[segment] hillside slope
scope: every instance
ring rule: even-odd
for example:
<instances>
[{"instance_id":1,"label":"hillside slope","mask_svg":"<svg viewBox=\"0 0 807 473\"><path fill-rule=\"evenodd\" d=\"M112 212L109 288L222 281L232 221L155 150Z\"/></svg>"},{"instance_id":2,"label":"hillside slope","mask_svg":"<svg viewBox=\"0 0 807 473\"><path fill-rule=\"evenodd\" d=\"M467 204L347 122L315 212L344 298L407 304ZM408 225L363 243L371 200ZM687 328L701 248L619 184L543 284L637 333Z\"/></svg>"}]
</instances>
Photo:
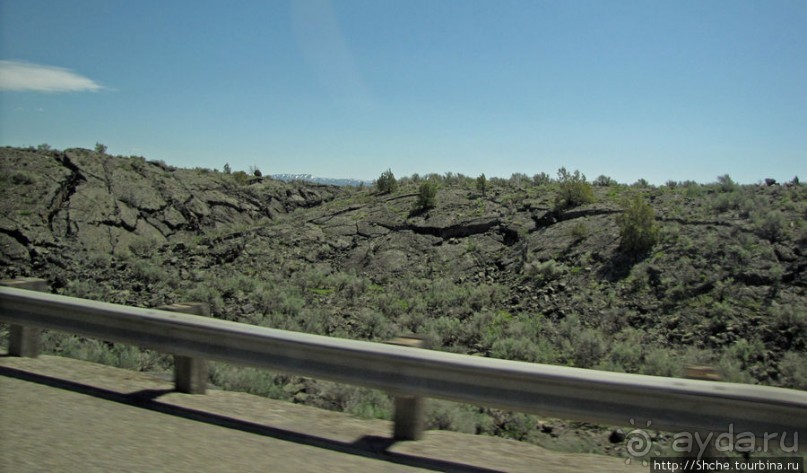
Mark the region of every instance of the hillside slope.
<instances>
[{"instance_id":1,"label":"hillside slope","mask_svg":"<svg viewBox=\"0 0 807 473\"><path fill-rule=\"evenodd\" d=\"M425 335L437 349L520 360L679 377L687 365L712 365L728 380L807 389L807 188L800 184L740 186L723 177L718 184L671 183L664 187L618 185L604 181L594 187L595 203L559 210L556 204L559 182L515 174L510 180L491 179L483 196L472 179L452 174L430 177L439 187L435 209L415 211L420 177L401 179L398 191L385 195L368 188L343 188L277 181L198 169L176 169L140 158L114 157L76 149L63 152L3 148L0 224L0 277L31 276L47 278L59 293L134 305L152 306L192 299L210 302L215 317L275 327L352 338L384 340L405 331ZM637 194L652 205L660 239L649 253L636 258L621 251L618 219L626 199ZM287 398L337 407L346 401L330 397L314 383L279 381ZM512 419L493 416L492 423L477 424L476 431L503 432Z\"/></svg>"},{"instance_id":2,"label":"hillside slope","mask_svg":"<svg viewBox=\"0 0 807 473\"><path fill-rule=\"evenodd\" d=\"M333 198L335 188L310 186L302 187L264 179L219 174L200 169L192 170L176 169L156 161L148 162L144 159L114 157L81 149L41 152L3 147L0 152L3 173L2 208L0 224L0 243L5 263L21 262L38 263L43 253L52 253L52 258L71 258L76 251L119 255L129 253L129 245L137 239L148 239L159 245L181 238L257 224L300 207L311 207ZM63 248L71 252L47 251Z\"/></svg>"}]
</instances>

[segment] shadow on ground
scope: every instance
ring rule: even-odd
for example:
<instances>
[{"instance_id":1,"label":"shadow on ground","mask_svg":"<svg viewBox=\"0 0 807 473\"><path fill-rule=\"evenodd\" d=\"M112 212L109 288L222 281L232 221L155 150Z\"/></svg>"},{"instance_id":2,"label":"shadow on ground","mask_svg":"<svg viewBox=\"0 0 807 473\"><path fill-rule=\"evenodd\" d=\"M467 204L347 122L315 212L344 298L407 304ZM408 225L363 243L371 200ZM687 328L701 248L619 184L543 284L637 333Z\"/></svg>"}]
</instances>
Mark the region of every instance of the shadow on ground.
<instances>
[{"instance_id":1,"label":"shadow on ground","mask_svg":"<svg viewBox=\"0 0 807 473\"><path fill-rule=\"evenodd\" d=\"M163 403L158 400L161 396L174 392L174 389L147 389L124 394L84 384L6 367L0 367L0 375L91 396L110 401L226 428L335 451L342 453L383 460L392 463L437 471L484 473L497 471L454 462L433 459L388 451L397 442L390 438L375 436L364 436L353 442L342 442L313 435L282 429L206 412Z\"/></svg>"}]
</instances>

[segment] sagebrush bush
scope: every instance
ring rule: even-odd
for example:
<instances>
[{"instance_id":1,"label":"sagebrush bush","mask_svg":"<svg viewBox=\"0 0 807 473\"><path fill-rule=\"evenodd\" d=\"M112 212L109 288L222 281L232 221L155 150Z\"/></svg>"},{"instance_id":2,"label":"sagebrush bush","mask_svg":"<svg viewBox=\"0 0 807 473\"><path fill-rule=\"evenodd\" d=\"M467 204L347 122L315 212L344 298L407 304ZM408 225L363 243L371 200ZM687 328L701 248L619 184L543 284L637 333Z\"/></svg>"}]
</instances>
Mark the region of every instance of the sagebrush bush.
<instances>
[{"instance_id":1,"label":"sagebrush bush","mask_svg":"<svg viewBox=\"0 0 807 473\"><path fill-rule=\"evenodd\" d=\"M431 181L425 181L420 184L418 197L416 205L416 209L423 211L434 208L436 206L437 184Z\"/></svg>"},{"instance_id":2,"label":"sagebrush bush","mask_svg":"<svg viewBox=\"0 0 807 473\"><path fill-rule=\"evenodd\" d=\"M720 190L724 192L730 192L734 191L737 187L737 185L728 174L717 177L717 183Z\"/></svg>"},{"instance_id":3,"label":"sagebrush bush","mask_svg":"<svg viewBox=\"0 0 807 473\"><path fill-rule=\"evenodd\" d=\"M376 181L376 186L377 190L381 193L388 194L396 191L398 187L398 183L390 168L382 173L380 177Z\"/></svg>"},{"instance_id":4,"label":"sagebrush bush","mask_svg":"<svg viewBox=\"0 0 807 473\"><path fill-rule=\"evenodd\" d=\"M576 240L581 240L588 236L589 232L588 226L584 222L579 222L573 226L570 231L570 235Z\"/></svg>"},{"instance_id":5,"label":"sagebrush bush","mask_svg":"<svg viewBox=\"0 0 807 473\"><path fill-rule=\"evenodd\" d=\"M755 212L752 216L757 235L772 242L778 242L785 238L787 222L783 214L779 211L773 211L771 212Z\"/></svg>"},{"instance_id":6,"label":"sagebrush bush","mask_svg":"<svg viewBox=\"0 0 807 473\"><path fill-rule=\"evenodd\" d=\"M20 185L30 185L36 183L38 179L36 175L32 173L25 171L14 171L9 178L13 184Z\"/></svg>"},{"instance_id":7,"label":"sagebrush bush","mask_svg":"<svg viewBox=\"0 0 807 473\"><path fill-rule=\"evenodd\" d=\"M635 256L641 255L646 253L655 245L658 240L659 231L655 219L655 213L650 205L640 195L636 195L626 206L623 213L617 217L617 222L620 232L620 248L626 253Z\"/></svg>"},{"instance_id":8,"label":"sagebrush bush","mask_svg":"<svg viewBox=\"0 0 807 473\"><path fill-rule=\"evenodd\" d=\"M547 282L555 280L561 277L566 271L566 267L561 263L559 263L552 259L544 262L532 262L524 266L524 271L527 277L531 278L535 278L543 282Z\"/></svg>"},{"instance_id":9,"label":"sagebrush bush","mask_svg":"<svg viewBox=\"0 0 807 473\"><path fill-rule=\"evenodd\" d=\"M247 184L249 179L249 177L246 172L242 171L236 171L231 174L231 175L237 184L242 185L242 186Z\"/></svg>"},{"instance_id":10,"label":"sagebrush bush","mask_svg":"<svg viewBox=\"0 0 807 473\"><path fill-rule=\"evenodd\" d=\"M476 432L482 416L472 406L439 400L429 400L426 407L425 418L426 426L428 429L447 430L472 434Z\"/></svg>"},{"instance_id":11,"label":"sagebrush bush","mask_svg":"<svg viewBox=\"0 0 807 473\"><path fill-rule=\"evenodd\" d=\"M646 374L655 376L674 377L680 376L683 371L682 362L674 356L675 352L672 349L658 348L651 351L645 355L642 366L639 371L640 374Z\"/></svg>"},{"instance_id":12,"label":"sagebrush bush","mask_svg":"<svg viewBox=\"0 0 807 473\"><path fill-rule=\"evenodd\" d=\"M559 189L556 198L556 209L561 210L578 206L594 202L595 198L591 184L586 181L586 177L577 170L573 173L569 173L563 166L558 172Z\"/></svg>"},{"instance_id":13,"label":"sagebrush bush","mask_svg":"<svg viewBox=\"0 0 807 473\"><path fill-rule=\"evenodd\" d=\"M488 185L487 180L485 174L481 174L476 180L476 188L484 197L486 194L487 189Z\"/></svg>"},{"instance_id":14,"label":"sagebrush bush","mask_svg":"<svg viewBox=\"0 0 807 473\"><path fill-rule=\"evenodd\" d=\"M539 186L545 185L551 183L552 179L551 178L547 173L543 172L540 173L536 174L535 174L532 179L534 185Z\"/></svg>"},{"instance_id":15,"label":"sagebrush bush","mask_svg":"<svg viewBox=\"0 0 807 473\"><path fill-rule=\"evenodd\" d=\"M153 351L127 344L113 343L52 331L44 331L42 335L42 349L43 353L61 356L127 369L141 371L163 371L169 369L173 363L170 355Z\"/></svg>"},{"instance_id":16,"label":"sagebrush bush","mask_svg":"<svg viewBox=\"0 0 807 473\"><path fill-rule=\"evenodd\" d=\"M393 403L389 394L381 391L343 384L318 380L305 387L307 392L313 395L307 396L305 404L338 412L346 412L365 419L374 418L391 420L393 407Z\"/></svg>"},{"instance_id":17,"label":"sagebrush bush","mask_svg":"<svg viewBox=\"0 0 807 473\"><path fill-rule=\"evenodd\" d=\"M216 288L212 287L205 283L200 283L185 292L184 298L189 301L198 302L203 302L208 304L210 309L211 315L215 317L223 317L225 308L225 304L222 295Z\"/></svg>"},{"instance_id":18,"label":"sagebrush bush","mask_svg":"<svg viewBox=\"0 0 807 473\"><path fill-rule=\"evenodd\" d=\"M573 342L573 352L571 355L571 359L576 367L590 368L594 366L600 361L607 351L607 347L601 333L592 328L584 328L575 334Z\"/></svg>"},{"instance_id":19,"label":"sagebrush bush","mask_svg":"<svg viewBox=\"0 0 807 473\"><path fill-rule=\"evenodd\" d=\"M215 385L225 390L245 392L251 394L278 399L291 399L284 390L285 379L266 370L249 367L241 367L217 362L213 362L208 365L209 373L209 381Z\"/></svg>"},{"instance_id":20,"label":"sagebrush bush","mask_svg":"<svg viewBox=\"0 0 807 473\"><path fill-rule=\"evenodd\" d=\"M617 184L615 180L608 176L604 175L599 175L593 182L594 186L606 187L611 186Z\"/></svg>"},{"instance_id":21,"label":"sagebrush bush","mask_svg":"<svg viewBox=\"0 0 807 473\"><path fill-rule=\"evenodd\" d=\"M153 256L161 245L156 239L148 237L137 237L129 243L129 250L136 256L144 258Z\"/></svg>"},{"instance_id":22,"label":"sagebrush bush","mask_svg":"<svg viewBox=\"0 0 807 473\"><path fill-rule=\"evenodd\" d=\"M779 364L780 377L780 381L783 386L796 389L807 390L807 354L792 352L786 352Z\"/></svg>"},{"instance_id":23,"label":"sagebrush bush","mask_svg":"<svg viewBox=\"0 0 807 473\"><path fill-rule=\"evenodd\" d=\"M531 362L538 358L538 354L536 351L536 347L532 340L522 337L515 338L513 337L499 338L494 341L490 348L490 356L494 358L504 359L508 360L525 361Z\"/></svg>"}]
</instances>

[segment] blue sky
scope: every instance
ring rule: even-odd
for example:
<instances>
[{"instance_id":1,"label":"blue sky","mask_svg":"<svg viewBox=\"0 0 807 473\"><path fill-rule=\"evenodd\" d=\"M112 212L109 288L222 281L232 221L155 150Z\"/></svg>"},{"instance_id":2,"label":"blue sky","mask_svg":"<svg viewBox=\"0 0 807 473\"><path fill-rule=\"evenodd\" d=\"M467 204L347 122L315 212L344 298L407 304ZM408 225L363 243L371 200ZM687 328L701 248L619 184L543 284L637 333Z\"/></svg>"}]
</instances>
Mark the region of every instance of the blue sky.
<instances>
[{"instance_id":1,"label":"blue sky","mask_svg":"<svg viewBox=\"0 0 807 473\"><path fill-rule=\"evenodd\" d=\"M58 148L108 145L110 154L139 155L181 166L244 169L255 164L266 173L307 173L327 177L374 178L389 167L398 175L446 171L507 177L514 172L554 174L560 166L580 170L591 179L602 173L626 183L642 177L654 182L690 179L708 183L726 172L739 182L807 177L807 2L802 0L618 1L386 0L224 1L0 0L0 145L50 144Z\"/></svg>"}]
</instances>

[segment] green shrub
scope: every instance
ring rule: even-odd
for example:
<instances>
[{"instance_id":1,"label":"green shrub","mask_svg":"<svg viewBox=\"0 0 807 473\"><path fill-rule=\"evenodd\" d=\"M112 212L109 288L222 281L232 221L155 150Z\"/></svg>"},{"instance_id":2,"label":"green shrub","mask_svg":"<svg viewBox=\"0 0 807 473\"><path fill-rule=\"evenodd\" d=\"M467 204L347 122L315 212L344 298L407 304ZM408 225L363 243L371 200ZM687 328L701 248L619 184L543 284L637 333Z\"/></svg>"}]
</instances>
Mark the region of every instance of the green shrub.
<instances>
[{"instance_id":1,"label":"green shrub","mask_svg":"<svg viewBox=\"0 0 807 473\"><path fill-rule=\"evenodd\" d=\"M563 166L558 172L559 191L556 196L556 209L561 210L591 203L595 200L592 186L586 181L586 177L577 170L573 173L569 173Z\"/></svg>"},{"instance_id":2,"label":"green shrub","mask_svg":"<svg viewBox=\"0 0 807 473\"><path fill-rule=\"evenodd\" d=\"M637 195L628 203L623 213L617 217L617 221L620 231L620 247L625 253L636 256L646 253L657 243L659 231L655 219L655 214L652 208L641 196Z\"/></svg>"},{"instance_id":3,"label":"green shrub","mask_svg":"<svg viewBox=\"0 0 807 473\"><path fill-rule=\"evenodd\" d=\"M522 183L527 183L530 178L526 174L520 173L513 173L508 181L511 186L516 188L520 187Z\"/></svg>"},{"instance_id":4,"label":"green shrub","mask_svg":"<svg viewBox=\"0 0 807 473\"><path fill-rule=\"evenodd\" d=\"M382 173L380 177L376 181L376 186L377 190L381 193L386 194L392 193L396 191L398 187L398 183L390 168Z\"/></svg>"},{"instance_id":5,"label":"green shrub","mask_svg":"<svg viewBox=\"0 0 807 473\"><path fill-rule=\"evenodd\" d=\"M145 258L153 256L161 245L156 239L148 237L138 237L130 242L129 247L131 253L139 257Z\"/></svg>"},{"instance_id":6,"label":"green shrub","mask_svg":"<svg viewBox=\"0 0 807 473\"><path fill-rule=\"evenodd\" d=\"M381 391L319 380L306 387L308 391L312 391L305 404L325 409L341 412L346 412L365 419L377 418L390 420L392 416L393 404L392 400L388 394Z\"/></svg>"},{"instance_id":7,"label":"green shrub","mask_svg":"<svg viewBox=\"0 0 807 473\"><path fill-rule=\"evenodd\" d=\"M106 342L53 331L45 331L42 336L42 349L44 353L52 354L126 369L142 371L164 371L170 368L173 358L169 355L126 344Z\"/></svg>"},{"instance_id":8,"label":"green shrub","mask_svg":"<svg viewBox=\"0 0 807 473\"><path fill-rule=\"evenodd\" d=\"M356 323L354 335L364 339L379 341L383 341L391 339L396 335L397 329L396 325L390 322L382 313L370 308L362 308L355 314Z\"/></svg>"},{"instance_id":9,"label":"green shrub","mask_svg":"<svg viewBox=\"0 0 807 473\"><path fill-rule=\"evenodd\" d=\"M717 363L717 370L722 380L726 382L748 384L754 384L754 379L743 367L742 363L727 353L724 353Z\"/></svg>"},{"instance_id":10,"label":"green shrub","mask_svg":"<svg viewBox=\"0 0 807 473\"><path fill-rule=\"evenodd\" d=\"M481 174L476 180L476 189L484 196L486 195L487 187L488 186L487 181L485 174Z\"/></svg>"},{"instance_id":11,"label":"green shrub","mask_svg":"<svg viewBox=\"0 0 807 473\"><path fill-rule=\"evenodd\" d=\"M548 184L552 181L551 177L546 173L544 172L540 172L542 173L535 174L533 177L533 184L537 186Z\"/></svg>"},{"instance_id":12,"label":"green shrub","mask_svg":"<svg viewBox=\"0 0 807 473\"><path fill-rule=\"evenodd\" d=\"M225 309L224 301L220 292L216 288L211 287L204 283L199 283L185 293L185 299L192 302L203 302L209 305L212 317L222 317Z\"/></svg>"},{"instance_id":13,"label":"green shrub","mask_svg":"<svg viewBox=\"0 0 807 473\"><path fill-rule=\"evenodd\" d=\"M35 174L25 171L14 171L10 176L11 182L16 185L28 185L33 184L37 181L37 177Z\"/></svg>"},{"instance_id":14,"label":"green shrub","mask_svg":"<svg viewBox=\"0 0 807 473\"><path fill-rule=\"evenodd\" d=\"M209 379L211 383L225 390L246 392L246 393L278 399L289 399L290 397L283 389L285 377L275 375L263 369L247 367L241 367L215 362L209 364Z\"/></svg>"},{"instance_id":15,"label":"green shrub","mask_svg":"<svg viewBox=\"0 0 807 473\"><path fill-rule=\"evenodd\" d=\"M591 368L599 362L608 351L607 343L604 338L604 334L593 328L584 328L579 334L576 343L574 357L575 365L582 367Z\"/></svg>"},{"instance_id":16,"label":"green shrub","mask_svg":"<svg viewBox=\"0 0 807 473\"><path fill-rule=\"evenodd\" d=\"M572 227L570 231L570 235L576 240L581 240L588 236L589 232L588 226L582 222L578 222Z\"/></svg>"},{"instance_id":17,"label":"green shrub","mask_svg":"<svg viewBox=\"0 0 807 473\"><path fill-rule=\"evenodd\" d=\"M767 312L771 322L781 337L787 349L804 350L807 345L807 311L802 307L791 305L781 305L775 304L770 307Z\"/></svg>"},{"instance_id":18,"label":"green shrub","mask_svg":"<svg viewBox=\"0 0 807 473\"><path fill-rule=\"evenodd\" d=\"M807 355L795 352L786 352L779 364L780 379L783 386L796 389L807 390Z\"/></svg>"},{"instance_id":19,"label":"green shrub","mask_svg":"<svg viewBox=\"0 0 807 473\"><path fill-rule=\"evenodd\" d=\"M633 335L626 340L619 340L613 343L610 350L609 357L614 366L618 366L623 370L627 372L636 372L642 362L642 352L641 337ZM629 331L636 329L627 329Z\"/></svg>"},{"instance_id":20,"label":"green shrub","mask_svg":"<svg viewBox=\"0 0 807 473\"><path fill-rule=\"evenodd\" d=\"M472 406L439 400L429 400L426 407L425 419L427 429L446 430L474 434L477 430L477 426L480 421L481 416Z\"/></svg>"},{"instance_id":21,"label":"green shrub","mask_svg":"<svg viewBox=\"0 0 807 473\"><path fill-rule=\"evenodd\" d=\"M243 171L236 171L231 174L232 177L238 185L246 185L248 182L249 177L247 173Z\"/></svg>"},{"instance_id":22,"label":"green shrub","mask_svg":"<svg viewBox=\"0 0 807 473\"><path fill-rule=\"evenodd\" d=\"M515 412L508 412L503 417L503 421L499 426L498 435L520 441L528 441L531 435L535 432L538 425L538 421L534 416L527 414Z\"/></svg>"},{"instance_id":23,"label":"green shrub","mask_svg":"<svg viewBox=\"0 0 807 473\"><path fill-rule=\"evenodd\" d=\"M737 187L737 185L728 174L717 177L717 183L720 190L724 192L730 192L734 191Z\"/></svg>"},{"instance_id":24,"label":"green shrub","mask_svg":"<svg viewBox=\"0 0 807 473\"><path fill-rule=\"evenodd\" d=\"M530 339L522 337L515 338L511 337L499 338L494 341L490 349L490 356L493 358L521 361L532 361L537 358L536 348Z\"/></svg>"},{"instance_id":25,"label":"green shrub","mask_svg":"<svg viewBox=\"0 0 807 473\"><path fill-rule=\"evenodd\" d=\"M599 175L593 182L593 185L602 187L606 187L611 186L617 184L615 180L608 176L603 175Z\"/></svg>"},{"instance_id":26,"label":"green shrub","mask_svg":"<svg viewBox=\"0 0 807 473\"><path fill-rule=\"evenodd\" d=\"M455 317L442 316L437 318L426 321L423 328L423 333L427 336L429 340L434 342L434 346L444 348L454 346L458 344L463 335L463 323Z\"/></svg>"},{"instance_id":27,"label":"green shrub","mask_svg":"<svg viewBox=\"0 0 807 473\"><path fill-rule=\"evenodd\" d=\"M654 376L675 377L680 376L683 371L683 367L681 361L675 357L675 352L669 349L661 348L657 348L646 355L644 359L643 365L640 370L640 373Z\"/></svg>"},{"instance_id":28,"label":"green shrub","mask_svg":"<svg viewBox=\"0 0 807 473\"><path fill-rule=\"evenodd\" d=\"M731 210L739 210L741 215L745 217L749 216L752 212L761 207L765 206L764 202L738 189L737 190L722 193L716 196L713 203L713 208L719 212L725 212Z\"/></svg>"},{"instance_id":29,"label":"green shrub","mask_svg":"<svg viewBox=\"0 0 807 473\"><path fill-rule=\"evenodd\" d=\"M786 235L786 220L783 214L779 211L773 211L771 212L755 212L752 218L753 220L756 232L759 236L773 242L782 241Z\"/></svg>"},{"instance_id":30,"label":"green shrub","mask_svg":"<svg viewBox=\"0 0 807 473\"><path fill-rule=\"evenodd\" d=\"M168 272L159 265L149 260L137 260L131 266L131 275L134 280L147 284L154 284L163 283L167 285L171 285L175 282L172 274Z\"/></svg>"},{"instance_id":31,"label":"green shrub","mask_svg":"<svg viewBox=\"0 0 807 473\"><path fill-rule=\"evenodd\" d=\"M423 211L434 208L436 206L437 184L431 181L425 181L420 184L418 198L416 204L416 209Z\"/></svg>"},{"instance_id":32,"label":"green shrub","mask_svg":"<svg viewBox=\"0 0 807 473\"><path fill-rule=\"evenodd\" d=\"M544 262L537 262L529 263L524 267L524 271L527 277L531 278L535 278L543 282L547 282L555 280L561 277L566 271L566 267L561 263L559 263L554 260L549 260Z\"/></svg>"},{"instance_id":33,"label":"green shrub","mask_svg":"<svg viewBox=\"0 0 807 473\"><path fill-rule=\"evenodd\" d=\"M685 189L685 196L689 198L698 198L705 194L705 187L700 185L696 182L691 180L684 180L679 185Z\"/></svg>"}]
</instances>

